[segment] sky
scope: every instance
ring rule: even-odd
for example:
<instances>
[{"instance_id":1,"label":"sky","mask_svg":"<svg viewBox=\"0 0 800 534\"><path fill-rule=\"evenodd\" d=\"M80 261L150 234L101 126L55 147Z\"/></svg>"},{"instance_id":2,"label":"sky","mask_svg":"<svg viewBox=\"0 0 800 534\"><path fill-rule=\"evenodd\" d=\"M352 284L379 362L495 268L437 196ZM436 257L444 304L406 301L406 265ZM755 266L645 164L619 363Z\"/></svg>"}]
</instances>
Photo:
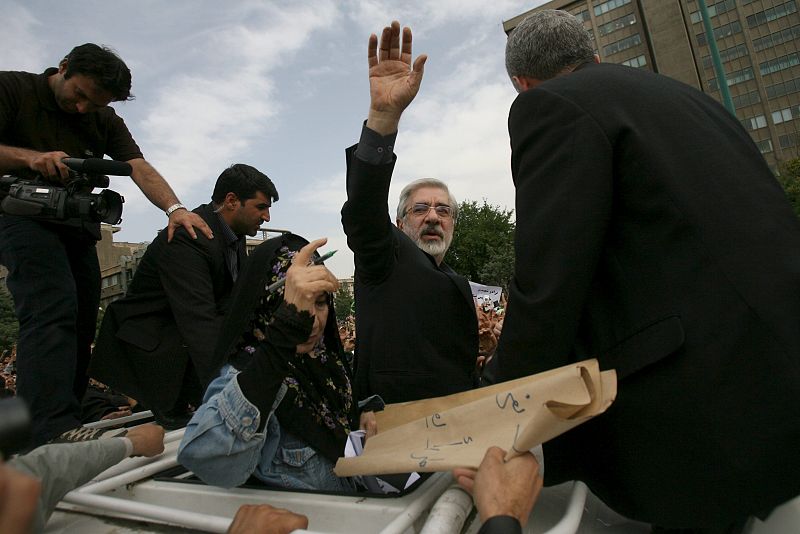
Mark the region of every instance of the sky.
<instances>
[{"instance_id":1,"label":"sky","mask_svg":"<svg viewBox=\"0 0 800 534\"><path fill-rule=\"evenodd\" d=\"M270 176L281 196L271 210L269 228L288 229L309 239L328 236L329 242L322 250L338 249L338 253L326 263L338 278L353 276L353 260L341 227L340 208L346 199L344 150L358 139L369 105L366 52L368 37L396 19L413 30L413 55L428 54L421 90L401 120L395 151L397 158L386 212L394 214L400 189L414 178L435 177L447 182L457 200L485 201L502 208L514 209L514 191L510 171L506 115L516 95L505 73L502 22L541 4L546 0L439 0L394 2L386 0L237 0L223 1L188 0L90 1L0 0L0 9L8 22L0 35L0 69L39 72L58 63L72 47L89 41L112 47L132 69L134 101L111 104L126 123L149 162L166 178L184 204L191 208L209 201L218 174L232 163L248 163ZM150 242L167 219L127 177L112 177L111 187L126 197L123 220L115 241Z\"/></svg>"}]
</instances>

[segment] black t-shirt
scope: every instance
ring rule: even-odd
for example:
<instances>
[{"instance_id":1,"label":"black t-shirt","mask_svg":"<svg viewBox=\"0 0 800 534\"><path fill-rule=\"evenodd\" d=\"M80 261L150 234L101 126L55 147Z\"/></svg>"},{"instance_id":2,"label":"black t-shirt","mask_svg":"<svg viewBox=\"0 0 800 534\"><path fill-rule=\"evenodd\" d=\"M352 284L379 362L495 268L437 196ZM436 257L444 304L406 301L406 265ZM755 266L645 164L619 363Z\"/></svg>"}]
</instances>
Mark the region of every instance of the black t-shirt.
<instances>
[{"instance_id":1,"label":"black t-shirt","mask_svg":"<svg viewBox=\"0 0 800 534\"><path fill-rule=\"evenodd\" d=\"M141 151L121 118L108 106L94 112L83 114L65 112L59 108L48 82L48 76L56 73L58 69L50 68L41 74L13 71L0 71L0 144L46 152L59 150L77 158L110 156L114 160L126 161L143 157ZM35 173L28 168L14 169L14 174L28 178L35 178ZM99 239L99 224L85 224L85 229Z\"/></svg>"}]
</instances>

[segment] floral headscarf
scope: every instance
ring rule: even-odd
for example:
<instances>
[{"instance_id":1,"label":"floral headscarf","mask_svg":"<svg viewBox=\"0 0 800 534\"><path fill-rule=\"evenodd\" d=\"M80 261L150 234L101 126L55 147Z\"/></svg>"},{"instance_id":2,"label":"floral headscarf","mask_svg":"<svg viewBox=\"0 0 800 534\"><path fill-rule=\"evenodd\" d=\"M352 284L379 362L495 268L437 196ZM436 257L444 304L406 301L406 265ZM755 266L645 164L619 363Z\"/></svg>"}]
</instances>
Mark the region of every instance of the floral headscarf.
<instances>
[{"instance_id":1,"label":"floral headscarf","mask_svg":"<svg viewBox=\"0 0 800 534\"><path fill-rule=\"evenodd\" d=\"M355 408L352 397L350 371L346 363L338 332L331 295L328 296L329 313L322 337L309 353L287 355L285 351L269 350L258 350L261 343L269 343L270 323L275 312L283 301L284 288L271 292L266 291L266 287L279 280L284 279L296 252L305 244L305 240L296 236L281 236L285 240L276 246L268 241L258 247L248 260L248 271L237 294L245 297L236 299L233 306L237 315L245 314L249 320L240 322L243 327L235 345L229 353L246 354L272 358L272 366L284 374L283 383L288 389L276 413L281 426L313 447L334 462L342 453L345 441L355 421ZM250 311L239 306L241 300ZM258 287L249 287L256 282Z\"/></svg>"}]
</instances>

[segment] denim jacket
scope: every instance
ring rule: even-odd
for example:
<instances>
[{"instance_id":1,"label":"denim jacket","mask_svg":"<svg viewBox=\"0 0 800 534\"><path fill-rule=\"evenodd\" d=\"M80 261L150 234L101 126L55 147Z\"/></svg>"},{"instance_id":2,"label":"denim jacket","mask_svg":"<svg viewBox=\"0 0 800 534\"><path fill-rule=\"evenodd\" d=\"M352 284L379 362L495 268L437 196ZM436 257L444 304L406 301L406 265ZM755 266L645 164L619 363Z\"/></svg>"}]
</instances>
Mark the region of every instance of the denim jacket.
<instances>
[{"instance_id":1,"label":"denim jacket","mask_svg":"<svg viewBox=\"0 0 800 534\"><path fill-rule=\"evenodd\" d=\"M356 491L351 479L337 477L333 472L334 465L301 439L282 430L275 413L286 392L286 386L282 385L272 406L263 432L257 433L261 413L243 394L236 378L238 371L230 365L224 365L218 376L208 386L202 404L188 424L178 452L178 461L208 484L229 488L241 485L252 475L271 486L296 489L312 489L330 491Z\"/></svg>"}]
</instances>

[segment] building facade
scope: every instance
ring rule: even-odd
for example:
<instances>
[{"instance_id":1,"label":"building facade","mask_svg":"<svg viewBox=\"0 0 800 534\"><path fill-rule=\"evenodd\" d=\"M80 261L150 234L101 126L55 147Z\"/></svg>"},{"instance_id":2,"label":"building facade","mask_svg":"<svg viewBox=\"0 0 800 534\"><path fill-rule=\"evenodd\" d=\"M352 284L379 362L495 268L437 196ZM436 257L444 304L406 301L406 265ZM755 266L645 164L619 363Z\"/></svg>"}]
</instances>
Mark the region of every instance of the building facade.
<instances>
[{"instance_id":1,"label":"building facade","mask_svg":"<svg viewBox=\"0 0 800 534\"><path fill-rule=\"evenodd\" d=\"M748 131L773 171L778 171L780 163L800 157L800 18L800 0L707 0L706 4L737 117ZM504 22L504 31L508 33L531 12L547 9L563 9L580 18L595 43L595 49L602 61L643 68L677 79L707 93L719 101L721 97L698 5L696 0L554 0Z\"/></svg>"}]
</instances>

